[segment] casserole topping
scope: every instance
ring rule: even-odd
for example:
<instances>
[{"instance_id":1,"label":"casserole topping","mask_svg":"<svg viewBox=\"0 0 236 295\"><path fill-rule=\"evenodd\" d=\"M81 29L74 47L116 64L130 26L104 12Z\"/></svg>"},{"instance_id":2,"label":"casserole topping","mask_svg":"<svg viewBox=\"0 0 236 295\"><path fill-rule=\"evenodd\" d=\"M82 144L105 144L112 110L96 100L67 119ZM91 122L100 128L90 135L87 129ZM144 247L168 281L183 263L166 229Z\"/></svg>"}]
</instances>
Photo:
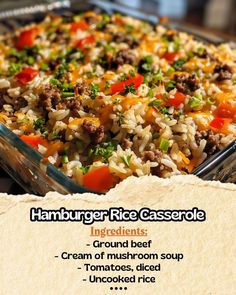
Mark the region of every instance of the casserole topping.
<instances>
[{"instance_id":1,"label":"casserole topping","mask_svg":"<svg viewBox=\"0 0 236 295\"><path fill-rule=\"evenodd\" d=\"M172 175L190 173L208 157L223 148L236 138L236 51L227 44L216 46L195 40L191 35L166 28L160 25L154 26L142 21L119 15L96 14L93 11L69 18L57 17L47 17L41 24L35 24L19 30L13 35L0 38L0 122L5 124L24 141L40 152L48 162L53 164L69 177L88 188L102 192L107 191L117 183L131 175L139 176L151 174L166 178Z\"/></svg>"}]
</instances>

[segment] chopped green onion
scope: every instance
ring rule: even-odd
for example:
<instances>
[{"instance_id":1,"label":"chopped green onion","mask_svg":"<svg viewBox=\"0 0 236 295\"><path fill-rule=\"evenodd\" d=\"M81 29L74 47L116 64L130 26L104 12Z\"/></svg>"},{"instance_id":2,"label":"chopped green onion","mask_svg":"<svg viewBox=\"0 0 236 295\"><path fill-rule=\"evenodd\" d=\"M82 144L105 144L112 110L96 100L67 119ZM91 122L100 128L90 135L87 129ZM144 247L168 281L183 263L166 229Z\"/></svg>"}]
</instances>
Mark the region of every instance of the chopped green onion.
<instances>
[{"instance_id":1,"label":"chopped green onion","mask_svg":"<svg viewBox=\"0 0 236 295\"><path fill-rule=\"evenodd\" d=\"M217 102L216 101L210 98L208 98L207 101L208 104L213 105Z\"/></svg>"},{"instance_id":2,"label":"chopped green onion","mask_svg":"<svg viewBox=\"0 0 236 295\"><path fill-rule=\"evenodd\" d=\"M66 164L70 161L69 160L67 155L63 155L61 159L62 164Z\"/></svg>"},{"instance_id":3,"label":"chopped green onion","mask_svg":"<svg viewBox=\"0 0 236 295\"><path fill-rule=\"evenodd\" d=\"M41 70L46 71L50 68L49 67L48 64L44 63L42 64L41 65Z\"/></svg>"},{"instance_id":4,"label":"chopped green onion","mask_svg":"<svg viewBox=\"0 0 236 295\"><path fill-rule=\"evenodd\" d=\"M28 63L29 65L33 65L35 62L35 61L34 57L30 56L28 58Z\"/></svg>"},{"instance_id":5,"label":"chopped green onion","mask_svg":"<svg viewBox=\"0 0 236 295\"><path fill-rule=\"evenodd\" d=\"M90 165L86 165L88 166L84 166L78 167L82 172L84 174L85 174L89 171L90 167Z\"/></svg>"},{"instance_id":6,"label":"chopped green onion","mask_svg":"<svg viewBox=\"0 0 236 295\"><path fill-rule=\"evenodd\" d=\"M110 83L111 82L107 81L105 83L105 89L109 89L110 87Z\"/></svg>"},{"instance_id":7,"label":"chopped green onion","mask_svg":"<svg viewBox=\"0 0 236 295\"><path fill-rule=\"evenodd\" d=\"M182 59L178 59L178 60L174 62L173 67L175 70L181 70L186 61L187 60L180 58Z\"/></svg>"},{"instance_id":8,"label":"chopped green onion","mask_svg":"<svg viewBox=\"0 0 236 295\"><path fill-rule=\"evenodd\" d=\"M52 86L56 86L60 87L61 86L61 82L57 79L55 78L51 78L49 82L50 82L50 84L54 85Z\"/></svg>"},{"instance_id":9,"label":"chopped green onion","mask_svg":"<svg viewBox=\"0 0 236 295\"><path fill-rule=\"evenodd\" d=\"M167 82L166 85L166 89L168 92L172 90L176 87L176 82L172 80L171 80Z\"/></svg>"},{"instance_id":10,"label":"chopped green onion","mask_svg":"<svg viewBox=\"0 0 236 295\"><path fill-rule=\"evenodd\" d=\"M131 77L135 77L135 73L132 69L131 71L130 69L129 74Z\"/></svg>"},{"instance_id":11,"label":"chopped green onion","mask_svg":"<svg viewBox=\"0 0 236 295\"><path fill-rule=\"evenodd\" d=\"M154 75L154 82L161 82L163 80L163 76L161 70L159 69Z\"/></svg>"},{"instance_id":12,"label":"chopped green onion","mask_svg":"<svg viewBox=\"0 0 236 295\"><path fill-rule=\"evenodd\" d=\"M8 71L10 76L13 76L17 73L21 71L22 65L19 63L11 63L9 66Z\"/></svg>"},{"instance_id":13,"label":"chopped green onion","mask_svg":"<svg viewBox=\"0 0 236 295\"><path fill-rule=\"evenodd\" d=\"M94 83L91 83L90 88L91 92L90 97L93 99L95 99L99 91L99 85Z\"/></svg>"},{"instance_id":14,"label":"chopped green onion","mask_svg":"<svg viewBox=\"0 0 236 295\"><path fill-rule=\"evenodd\" d=\"M150 88L148 92L147 96L153 98L154 94L153 91L154 90Z\"/></svg>"},{"instance_id":15,"label":"chopped green onion","mask_svg":"<svg viewBox=\"0 0 236 295\"><path fill-rule=\"evenodd\" d=\"M189 106L193 109L199 108L202 104L202 99L201 95L196 95L194 96L189 99Z\"/></svg>"},{"instance_id":16,"label":"chopped green onion","mask_svg":"<svg viewBox=\"0 0 236 295\"><path fill-rule=\"evenodd\" d=\"M65 98L74 97L74 92L63 92L62 94L62 98Z\"/></svg>"},{"instance_id":17,"label":"chopped green onion","mask_svg":"<svg viewBox=\"0 0 236 295\"><path fill-rule=\"evenodd\" d=\"M128 155L126 156L122 156L121 159L127 168L128 167L129 167L132 156L133 155Z\"/></svg>"},{"instance_id":18,"label":"chopped green onion","mask_svg":"<svg viewBox=\"0 0 236 295\"><path fill-rule=\"evenodd\" d=\"M173 74L175 71L176 70L172 67L170 67L167 72L166 74L169 76Z\"/></svg>"},{"instance_id":19,"label":"chopped green onion","mask_svg":"<svg viewBox=\"0 0 236 295\"><path fill-rule=\"evenodd\" d=\"M164 138L162 138L160 143L159 148L160 148L162 152L166 153L168 151L170 144L169 140L168 140Z\"/></svg>"},{"instance_id":20,"label":"chopped green onion","mask_svg":"<svg viewBox=\"0 0 236 295\"><path fill-rule=\"evenodd\" d=\"M163 101L164 100L159 99L155 99L157 100L154 100L150 102L149 102L148 106L153 106L158 108L162 105Z\"/></svg>"}]
</instances>

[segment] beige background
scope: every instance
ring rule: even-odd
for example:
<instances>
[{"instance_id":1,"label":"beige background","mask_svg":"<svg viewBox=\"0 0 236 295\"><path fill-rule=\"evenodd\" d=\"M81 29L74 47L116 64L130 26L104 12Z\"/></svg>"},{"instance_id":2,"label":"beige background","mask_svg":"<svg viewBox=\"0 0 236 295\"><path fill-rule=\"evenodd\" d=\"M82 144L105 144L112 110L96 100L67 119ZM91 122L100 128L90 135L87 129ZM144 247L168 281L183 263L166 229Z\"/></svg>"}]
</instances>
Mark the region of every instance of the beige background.
<instances>
[{"instance_id":1,"label":"beige background","mask_svg":"<svg viewBox=\"0 0 236 295\"><path fill-rule=\"evenodd\" d=\"M236 185L221 185L216 182L204 182L192 177L178 177L171 180L161 180L154 177L144 177L139 179L131 178L125 181L106 196L96 196L91 194L68 196L57 196L50 194L45 198L40 198L25 196L11 196L1 195L0 203L0 294L9 295L80 295L135 294L149 295L163 294L226 295L236 294ZM54 257L64 251L94 253L109 250L89 248L85 245L96 239L90 237L90 226L86 226L79 223L32 223L29 219L29 212L31 207L41 207L45 209L56 209L62 207L78 209L98 208L105 209L112 206L121 206L132 209L147 207L154 209L190 209L194 207L205 210L207 215L207 221L202 223L146 223L142 222L132 223L96 223L92 226L100 228L106 227L116 228L121 225L130 228L138 227L146 228L149 236L135 239L141 241L154 240L151 249L138 250L128 249L134 252L160 253L164 252L183 253L185 257L181 262L160 260L151 263L155 264L161 263L161 272L144 274L157 277L157 284L92 284L81 281L90 274L76 268L83 267L84 261L76 260L64 260ZM127 291L110 291L110 286L125 286L129 287ZM106 261L90 261L95 264L104 264ZM117 263L129 264L133 262L123 260ZM126 252L127 248L114 251ZM111 238L99 239L110 242ZM138 260L131 265L143 262ZM120 239L112 237L112 241ZM108 265L115 261L107 261ZM135 273L125 273L129 276ZM150 260L144 263L151 264ZM104 272L99 275L108 275Z\"/></svg>"}]
</instances>

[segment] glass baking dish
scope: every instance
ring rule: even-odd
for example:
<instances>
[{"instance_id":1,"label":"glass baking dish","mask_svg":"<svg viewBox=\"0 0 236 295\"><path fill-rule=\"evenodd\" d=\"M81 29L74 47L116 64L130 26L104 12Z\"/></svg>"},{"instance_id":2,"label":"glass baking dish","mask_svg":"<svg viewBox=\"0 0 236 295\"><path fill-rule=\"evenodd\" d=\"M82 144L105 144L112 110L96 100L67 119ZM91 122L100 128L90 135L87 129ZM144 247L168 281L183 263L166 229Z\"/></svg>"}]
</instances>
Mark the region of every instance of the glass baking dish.
<instances>
[{"instance_id":1,"label":"glass baking dish","mask_svg":"<svg viewBox=\"0 0 236 295\"><path fill-rule=\"evenodd\" d=\"M10 130L0 123L0 164L2 168L28 192L40 195L44 195L50 191L57 191L62 194L92 192L76 183L61 172L54 166L50 164L46 165L42 162L43 158L38 152L34 150L26 144ZM132 16L154 23L158 22L158 16L149 14L139 10L104 1L95 1L91 0L85 1L73 1L64 0L60 1L54 1L40 2L31 6L23 6L23 0L14 9L0 12L0 33L12 31L17 27L24 25L33 21L36 22L40 21L49 13L54 13L65 16L88 10L93 10L102 11L109 14L116 12ZM219 180L223 182L236 182L236 140L227 147L210 158L193 171L194 174L206 180ZM171 23L167 25L180 30L187 31L196 37L206 42L219 43L226 41L217 36L196 30L192 31L185 27L183 28L178 24Z\"/></svg>"}]
</instances>

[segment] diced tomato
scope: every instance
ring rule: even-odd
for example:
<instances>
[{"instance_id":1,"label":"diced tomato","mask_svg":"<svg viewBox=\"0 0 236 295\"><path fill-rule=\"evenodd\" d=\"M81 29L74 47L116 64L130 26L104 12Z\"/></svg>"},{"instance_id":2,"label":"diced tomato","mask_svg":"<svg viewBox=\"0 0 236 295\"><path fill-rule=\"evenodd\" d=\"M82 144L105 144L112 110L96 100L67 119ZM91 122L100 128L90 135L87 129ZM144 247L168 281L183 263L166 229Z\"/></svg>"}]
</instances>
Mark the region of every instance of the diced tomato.
<instances>
[{"instance_id":1,"label":"diced tomato","mask_svg":"<svg viewBox=\"0 0 236 295\"><path fill-rule=\"evenodd\" d=\"M215 113L217 117L226 118L232 118L232 119L236 117L236 107L231 105L231 104L223 102L219 104L216 110L216 113Z\"/></svg>"},{"instance_id":2,"label":"diced tomato","mask_svg":"<svg viewBox=\"0 0 236 295\"><path fill-rule=\"evenodd\" d=\"M134 77L131 77L124 81L120 81L113 84L111 87L112 94L123 92L124 92L125 88L125 86L132 85L137 89L143 82L144 78L142 75L138 74Z\"/></svg>"},{"instance_id":3,"label":"diced tomato","mask_svg":"<svg viewBox=\"0 0 236 295\"><path fill-rule=\"evenodd\" d=\"M120 25L124 24L124 20L120 17L119 16L115 16L114 19L114 21L118 24L122 24Z\"/></svg>"},{"instance_id":4,"label":"diced tomato","mask_svg":"<svg viewBox=\"0 0 236 295\"><path fill-rule=\"evenodd\" d=\"M72 23L71 26L71 31L73 32L77 32L77 30L81 30L84 31L88 30L89 26L84 20L80 20L82 21Z\"/></svg>"},{"instance_id":5,"label":"diced tomato","mask_svg":"<svg viewBox=\"0 0 236 295\"><path fill-rule=\"evenodd\" d=\"M26 30L20 33L20 36L19 34L16 46L19 50L21 50L25 47L32 47L34 45L36 36L37 36L38 32L39 31L35 28L31 28L33 29Z\"/></svg>"},{"instance_id":6,"label":"diced tomato","mask_svg":"<svg viewBox=\"0 0 236 295\"><path fill-rule=\"evenodd\" d=\"M124 91L126 85L124 81L121 81L114 83L111 87L112 94L119 93Z\"/></svg>"},{"instance_id":7,"label":"diced tomato","mask_svg":"<svg viewBox=\"0 0 236 295\"><path fill-rule=\"evenodd\" d=\"M38 71L30 67L25 67L27 68L24 68L21 72L16 75L15 74L15 79L20 83L24 85L31 81L38 75Z\"/></svg>"},{"instance_id":8,"label":"diced tomato","mask_svg":"<svg viewBox=\"0 0 236 295\"><path fill-rule=\"evenodd\" d=\"M113 187L113 177L109 170L109 167L107 166L101 166L103 167L96 168L89 172L84 175L83 180L83 185L88 188L98 192L105 192L109 190L109 189Z\"/></svg>"},{"instance_id":9,"label":"diced tomato","mask_svg":"<svg viewBox=\"0 0 236 295\"><path fill-rule=\"evenodd\" d=\"M164 58L169 62L167 63L171 64L175 61L180 57L180 53L178 52L167 52L163 55L163 59Z\"/></svg>"},{"instance_id":10,"label":"diced tomato","mask_svg":"<svg viewBox=\"0 0 236 295\"><path fill-rule=\"evenodd\" d=\"M79 42L78 40L75 46L77 48L83 49L84 48L88 45L90 45L94 44L96 40L94 36L92 35L89 36L84 38L79 40Z\"/></svg>"},{"instance_id":11,"label":"diced tomato","mask_svg":"<svg viewBox=\"0 0 236 295\"><path fill-rule=\"evenodd\" d=\"M215 129L220 130L227 127L227 126L232 120L227 118L223 118L217 117L219 118L214 118L210 123L209 125L211 125L209 126Z\"/></svg>"},{"instance_id":12,"label":"diced tomato","mask_svg":"<svg viewBox=\"0 0 236 295\"><path fill-rule=\"evenodd\" d=\"M46 140L42 137L39 135L22 135L20 138L26 143L34 148L37 148L40 143L40 145L44 145L46 144Z\"/></svg>"},{"instance_id":13,"label":"diced tomato","mask_svg":"<svg viewBox=\"0 0 236 295\"><path fill-rule=\"evenodd\" d=\"M174 96L173 97L169 97L168 100L169 103L176 108L182 103L185 101L186 97L183 93L179 92L176 92Z\"/></svg>"}]
</instances>

